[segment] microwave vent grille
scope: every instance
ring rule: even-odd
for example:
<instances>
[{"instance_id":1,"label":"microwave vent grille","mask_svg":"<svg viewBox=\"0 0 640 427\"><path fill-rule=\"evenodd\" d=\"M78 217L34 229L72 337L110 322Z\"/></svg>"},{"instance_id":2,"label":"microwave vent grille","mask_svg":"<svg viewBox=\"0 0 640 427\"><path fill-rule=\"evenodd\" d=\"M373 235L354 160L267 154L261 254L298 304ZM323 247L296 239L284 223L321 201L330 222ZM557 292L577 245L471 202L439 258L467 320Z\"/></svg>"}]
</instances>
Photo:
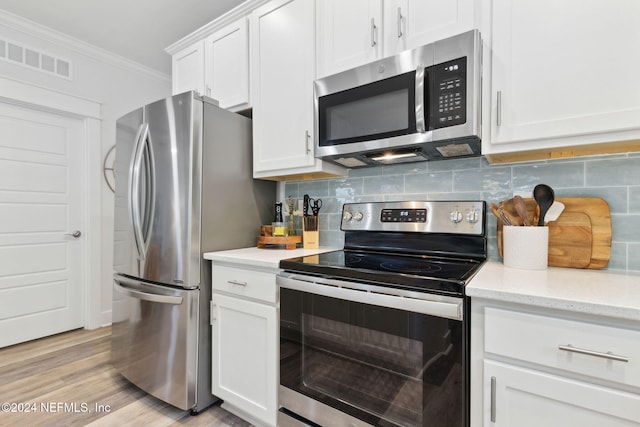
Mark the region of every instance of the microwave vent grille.
<instances>
[{"instance_id":1,"label":"microwave vent grille","mask_svg":"<svg viewBox=\"0 0 640 427\"><path fill-rule=\"evenodd\" d=\"M453 144L444 145L436 147L436 150L441 154L443 158L455 157L472 156L475 154L471 146L467 143L451 143Z\"/></svg>"}]
</instances>

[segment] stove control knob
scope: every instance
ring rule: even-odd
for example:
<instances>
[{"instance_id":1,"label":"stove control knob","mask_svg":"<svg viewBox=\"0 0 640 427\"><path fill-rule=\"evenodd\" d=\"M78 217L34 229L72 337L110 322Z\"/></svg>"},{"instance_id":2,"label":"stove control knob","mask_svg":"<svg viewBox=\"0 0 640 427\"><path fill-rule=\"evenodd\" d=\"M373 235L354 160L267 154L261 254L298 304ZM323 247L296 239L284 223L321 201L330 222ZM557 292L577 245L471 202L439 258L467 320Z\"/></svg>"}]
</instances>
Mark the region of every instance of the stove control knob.
<instances>
[{"instance_id":1,"label":"stove control knob","mask_svg":"<svg viewBox=\"0 0 640 427\"><path fill-rule=\"evenodd\" d=\"M461 212L456 208L450 214L450 221L457 224L458 223L459 223L463 220L463 216Z\"/></svg>"},{"instance_id":2,"label":"stove control knob","mask_svg":"<svg viewBox=\"0 0 640 427\"><path fill-rule=\"evenodd\" d=\"M479 219L479 215L477 210L475 209L471 209L471 210L467 212L466 217L467 222L470 223L477 223Z\"/></svg>"},{"instance_id":3,"label":"stove control knob","mask_svg":"<svg viewBox=\"0 0 640 427\"><path fill-rule=\"evenodd\" d=\"M353 216L351 212L347 211L345 211L343 215L343 221L349 221L351 220Z\"/></svg>"},{"instance_id":4,"label":"stove control knob","mask_svg":"<svg viewBox=\"0 0 640 427\"><path fill-rule=\"evenodd\" d=\"M363 213L359 211L357 211L353 213L353 219L357 221L361 221L364 217Z\"/></svg>"}]
</instances>

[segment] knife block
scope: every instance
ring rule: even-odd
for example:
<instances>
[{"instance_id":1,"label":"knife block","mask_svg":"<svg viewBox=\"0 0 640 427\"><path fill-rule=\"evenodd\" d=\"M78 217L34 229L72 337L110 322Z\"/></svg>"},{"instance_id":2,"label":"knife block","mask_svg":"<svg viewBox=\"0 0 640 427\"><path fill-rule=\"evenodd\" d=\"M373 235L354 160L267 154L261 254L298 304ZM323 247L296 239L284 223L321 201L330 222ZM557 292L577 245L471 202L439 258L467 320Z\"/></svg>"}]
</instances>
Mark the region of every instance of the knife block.
<instances>
[{"instance_id":1,"label":"knife block","mask_svg":"<svg viewBox=\"0 0 640 427\"><path fill-rule=\"evenodd\" d=\"M303 218L303 249L315 249L319 247L319 237L318 216L307 216Z\"/></svg>"}]
</instances>

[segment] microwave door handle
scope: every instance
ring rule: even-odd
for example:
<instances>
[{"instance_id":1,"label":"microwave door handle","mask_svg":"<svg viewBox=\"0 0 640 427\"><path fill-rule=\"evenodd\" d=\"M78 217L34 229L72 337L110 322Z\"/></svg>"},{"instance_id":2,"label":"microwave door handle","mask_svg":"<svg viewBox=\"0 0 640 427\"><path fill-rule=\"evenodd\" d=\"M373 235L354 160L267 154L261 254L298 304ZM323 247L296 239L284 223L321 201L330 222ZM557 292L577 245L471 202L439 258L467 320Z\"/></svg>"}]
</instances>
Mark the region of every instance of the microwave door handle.
<instances>
[{"instance_id":1,"label":"microwave door handle","mask_svg":"<svg viewBox=\"0 0 640 427\"><path fill-rule=\"evenodd\" d=\"M426 114L425 97L424 98L426 79L426 69L423 65L416 68L415 83L415 103L416 125L416 131L419 133L426 133L426 122L425 118Z\"/></svg>"}]
</instances>

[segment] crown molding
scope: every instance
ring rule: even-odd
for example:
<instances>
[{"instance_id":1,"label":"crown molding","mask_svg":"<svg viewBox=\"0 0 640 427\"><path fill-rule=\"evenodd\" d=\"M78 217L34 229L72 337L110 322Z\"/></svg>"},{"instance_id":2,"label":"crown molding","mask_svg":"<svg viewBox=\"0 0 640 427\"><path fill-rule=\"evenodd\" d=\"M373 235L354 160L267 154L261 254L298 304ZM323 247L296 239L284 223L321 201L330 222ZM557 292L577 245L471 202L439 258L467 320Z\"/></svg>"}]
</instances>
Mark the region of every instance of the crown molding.
<instances>
[{"instance_id":1,"label":"crown molding","mask_svg":"<svg viewBox=\"0 0 640 427\"><path fill-rule=\"evenodd\" d=\"M68 49L80 54L125 70L137 73L163 81L171 81L171 76L134 61L121 56L109 51L63 33L6 11L0 8L0 25L22 32L41 39L46 42L55 44L63 48Z\"/></svg>"},{"instance_id":2,"label":"crown molding","mask_svg":"<svg viewBox=\"0 0 640 427\"><path fill-rule=\"evenodd\" d=\"M165 48L166 52L172 55L189 46L205 38L220 29L230 24L243 17L247 17L252 11L263 4L267 3L270 0L248 0L216 19L198 29L176 42Z\"/></svg>"}]
</instances>

